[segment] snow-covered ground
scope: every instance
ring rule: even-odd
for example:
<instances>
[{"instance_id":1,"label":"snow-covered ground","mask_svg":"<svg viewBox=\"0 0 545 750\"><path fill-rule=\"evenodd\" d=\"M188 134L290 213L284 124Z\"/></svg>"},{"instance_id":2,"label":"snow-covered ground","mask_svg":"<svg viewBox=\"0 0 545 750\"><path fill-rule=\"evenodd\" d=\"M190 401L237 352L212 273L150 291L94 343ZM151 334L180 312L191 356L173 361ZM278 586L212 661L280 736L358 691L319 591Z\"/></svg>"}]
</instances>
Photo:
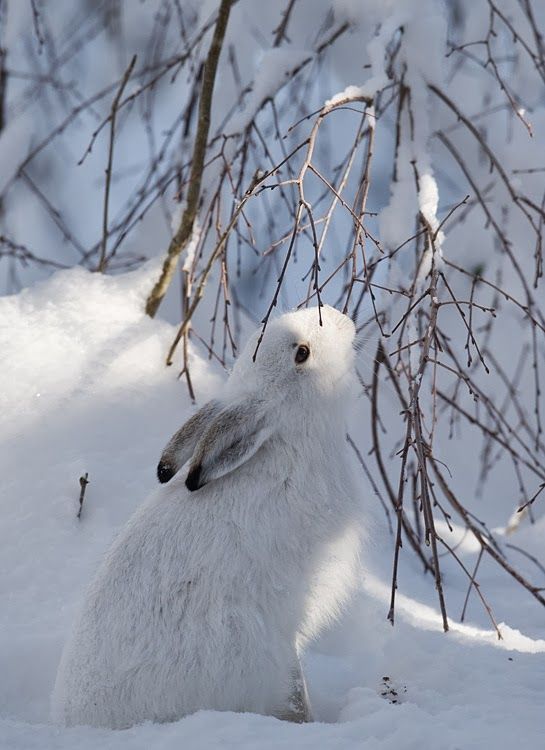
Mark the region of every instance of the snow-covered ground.
<instances>
[{"instance_id":1,"label":"snow-covered ground","mask_svg":"<svg viewBox=\"0 0 545 750\"><path fill-rule=\"evenodd\" d=\"M170 725L148 724L117 733L81 727L67 730L49 724L48 704L59 656L76 609L92 571L118 529L155 484L155 464L163 446L191 408L175 368L164 368L164 355L175 330L167 323L143 315L143 300L152 280L156 262L134 273L109 278L77 268L61 272L19 295L0 299L0 349L2 353L0 495L0 748L7 748L103 748L238 748L286 748L445 749L543 747L545 742L545 633L542 610L492 566L482 569L482 584L501 618L502 642L487 627L473 598L469 614L473 625L451 623L451 632L442 634L433 587L404 549L395 628L386 621L392 545L371 492L363 493L373 521L370 548L365 560L361 592L344 618L307 654L306 669L317 722L302 727L255 715L201 712ZM446 595L451 618L457 615L468 584L458 570L445 558ZM199 402L212 394L221 376L195 354L191 369ZM545 522L520 530L523 547L537 551L545 535ZM81 520L77 520L79 476L90 473ZM457 549L470 568L476 552L465 539ZM357 438L365 446L365 432Z\"/></svg>"}]
</instances>

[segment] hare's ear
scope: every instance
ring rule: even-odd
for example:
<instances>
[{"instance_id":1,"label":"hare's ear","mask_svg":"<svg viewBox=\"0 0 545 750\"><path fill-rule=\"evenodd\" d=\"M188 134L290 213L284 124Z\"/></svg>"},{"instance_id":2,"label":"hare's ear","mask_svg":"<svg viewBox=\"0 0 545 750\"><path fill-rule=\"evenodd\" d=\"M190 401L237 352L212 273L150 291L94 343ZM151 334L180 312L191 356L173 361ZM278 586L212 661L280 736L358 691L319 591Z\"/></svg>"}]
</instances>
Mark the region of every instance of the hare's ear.
<instances>
[{"instance_id":1,"label":"hare's ear","mask_svg":"<svg viewBox=\"0 0 545 750\"><path fill-rule=\"evenodd\" d=\"M168 443L163 452L157 468L157 475L160 482L166 484L177 472L192 456L196 446L214 417L221 409L221 405L218 401L212 400L206 404L198 411L176 432Z\"/></svg>"},{"instance_id":2,"label":"hare's ear","mask_svg":"<svg viewBox=\"0 0 545 750\"><path fill-rule=\"evenodd\" d=\"M198 443L192 456L186 483L187 488L192 491L197 490L213 479L217 479L234 470L250 459L272 433L270 422L260 402L253 399L245 401L225 408L215 416Z\"/></svg>"}]
</instances>

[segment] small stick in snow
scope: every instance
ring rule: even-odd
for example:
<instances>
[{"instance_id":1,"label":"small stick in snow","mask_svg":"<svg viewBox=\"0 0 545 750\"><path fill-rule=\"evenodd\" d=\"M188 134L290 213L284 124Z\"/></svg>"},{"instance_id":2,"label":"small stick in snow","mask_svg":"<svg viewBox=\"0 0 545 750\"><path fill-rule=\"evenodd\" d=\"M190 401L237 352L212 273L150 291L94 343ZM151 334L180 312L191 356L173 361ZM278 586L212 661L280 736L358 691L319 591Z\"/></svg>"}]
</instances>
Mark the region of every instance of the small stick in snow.
<instances>
[{"instance_id":1,"label":"small stick in snow","mask_svg":"<svg viewBox=\"0 0 545 750\"><path fill-rule=\"evenodd\" d=\"M89 483L88 476L88 472L86 472L85 475L79 478L80 489L79 502L79 509L77 514L77 518L80 519L81 517L86 488Z\"/></svg>"}]
</instances>

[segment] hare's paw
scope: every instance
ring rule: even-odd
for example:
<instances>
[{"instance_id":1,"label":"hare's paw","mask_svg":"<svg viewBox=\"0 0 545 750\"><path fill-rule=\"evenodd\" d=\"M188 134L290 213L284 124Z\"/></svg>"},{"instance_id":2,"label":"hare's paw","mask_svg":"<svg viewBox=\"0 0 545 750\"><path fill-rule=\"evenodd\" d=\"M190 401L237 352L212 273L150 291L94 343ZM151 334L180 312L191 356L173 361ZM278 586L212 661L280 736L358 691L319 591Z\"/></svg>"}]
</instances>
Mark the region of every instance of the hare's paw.
<instances>
[{"instance_id":1,"label":"hare's paw","mask_svg":"<svg viewBox=\"0 0 545 750\"><path fill-rule=\"evenodd\" d=\"M312 715L306 682L300 666L293 671L290 683L291 690L285 710L280 712L279 717L284 720L299 723L306 723L312 721Z\"/></svg>"}]
</instances>

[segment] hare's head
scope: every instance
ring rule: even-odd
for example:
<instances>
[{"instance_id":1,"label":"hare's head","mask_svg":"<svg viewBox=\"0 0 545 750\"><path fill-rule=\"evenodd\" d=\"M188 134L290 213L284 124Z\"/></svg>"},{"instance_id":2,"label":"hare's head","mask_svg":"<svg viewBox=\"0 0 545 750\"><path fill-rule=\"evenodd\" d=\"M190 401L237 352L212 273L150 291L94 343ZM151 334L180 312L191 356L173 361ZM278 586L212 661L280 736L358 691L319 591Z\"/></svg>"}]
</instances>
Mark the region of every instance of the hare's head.
<instances>
[{"instance_id":1,"label":"hare's head","mask_svg":"<svg viewBox=\"0 0 545 750\"><path fill-rule=\"evenodd\" d=\"M228 388L238 392L253 390L264 395L279 395L290 402L315 396L338 395L353 368L355 327L350 318L329 306L308 308L284 314L270 322L261 341L261 331L257 332L251 337L236 363L231 375Z\"/></svg>"},{"instance_id":2,"label":"hare's head","mask_svg":"<svg viewBox=\"0 0 545 750\"><path fill-rule=\"evenodd\" d=\"M158 467L159 481L167 483L189 459L190 463L186 484L190 490L198 489L208 482L234 470L249 460L266 440L273 437L283 423L300 423L331 406L332 399L338 406L352 382L354 325L349 318L331 307L305 309L285 314L270 322L262 338L260 330L251 337L236 363L226 386L225 396L221 401L211 401L193 416L173 437L165 449ZM337 407L328 411L337 412Z\"/></svg>"}]
</instances>

